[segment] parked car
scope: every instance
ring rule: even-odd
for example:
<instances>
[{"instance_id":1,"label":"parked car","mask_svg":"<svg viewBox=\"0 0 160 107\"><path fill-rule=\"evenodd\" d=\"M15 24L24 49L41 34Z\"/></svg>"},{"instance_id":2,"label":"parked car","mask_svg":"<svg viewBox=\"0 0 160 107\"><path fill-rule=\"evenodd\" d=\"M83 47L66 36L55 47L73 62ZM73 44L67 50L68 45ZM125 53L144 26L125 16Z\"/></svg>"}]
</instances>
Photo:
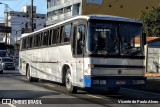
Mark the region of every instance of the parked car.
<instances>
[{"instance_id":1,"label":"parked car","mask_svg":"<svg viewBox=\"0 0 160 107\"><path fill-rule=\"evenodd\" d=\"M11 58L9 57L1 57L0 60L0 66L2 66L2 70L5 70L10 69L15 70L15 64Z\"/></svg>"}]
</instances>

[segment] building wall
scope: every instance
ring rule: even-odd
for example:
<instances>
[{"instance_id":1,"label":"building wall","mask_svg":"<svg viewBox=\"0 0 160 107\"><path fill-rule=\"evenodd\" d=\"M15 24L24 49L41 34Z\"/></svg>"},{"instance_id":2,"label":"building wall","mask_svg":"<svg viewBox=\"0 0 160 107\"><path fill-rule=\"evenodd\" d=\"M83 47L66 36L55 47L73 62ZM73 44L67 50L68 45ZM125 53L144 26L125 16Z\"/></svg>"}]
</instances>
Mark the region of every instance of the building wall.
<instances>
[{"instance_id":1,"label":"building wall","mask_svg":"<svg viewBox=\"0 0 160 107\"><path fill-rule=\"evenodd\" d=\"M148 73L160 73L160 48L159 50L160 46L160 41L159 40L155 40L157 41L151 42L148 44L147 44L146 59L147 60L146 63L147 68L146 71Z\"/></svg>"},{"instance_id":2,"label":"building wall","mask_svg":"<svg viewBox=\"0 0 160 107\"><path fill-rule=\"evenodd\" d=\"M160 0L94 0L95 1L100 2L98 1L102 1L102 5L98 5L91 3L93 4L87 4L87 2L85 1L93 1L93 0L83 0L82 7L82 13L83 15L94 14L101 14L112 15L126 17L130 18L139 19L140 14L141 16L141 11L147 11L147 10L160 5Z\"/></svg>"},{"instance_id":3,"label":"building wall","mask_svg":"<svg viewBox=\"0 0 160 107\"><path fill-rule=\"evenodd\" d=\"M47 2L47 18L46 25L48 26L56 23L66 19L70 18L74 16L82 14L81 13L82 8L81 10L82 5L81 7L82 0L50 0L48 1Z\"/></svg>"},{"instance_id":4,"label":"building wall","mask_svg":"<svg viewBox=\"0 0 160 107\"><path fill-rule=\"evenodd\" d=\"M146 11L150 9L154 6L155 7L159 5L160 1L160 0L47 0L47 21L46 23L48 26L56 23L74 16L78 15L82 15L99 14L112 15L126 17L130 18L139 19L140 14L141 16L141 11ZM67 6L71 6L71 12L65 12L65 7L69 7ZM78 3L80 4L79 9L79 14L76 13L77 7L73 4L77 4Z\"/></svg>"},{"instance_id":5,"label":"building wall","mask_svg":"<svg viewBox=\"0 0 160 107\"><path fill-rule=\"evenodd\" d=\"M24 32L22 31L23 29L28 32L29 32L30 28L31 28L30 25L30 18L28 14L29 13L19 12L11 12L9 15L8 19L9 21L9 26L11 26L11 32L8 36L8 43L11 44L19 43L18 40L18 39L21 35ZM33 23L35 24L35 27L34 31L38 30L45 27L46 24L46 20L45 16L46 18L45 14L36 14L34 15L34 19ZM5 38L4 39L5 41Z\"/></svg>"}]
</instances>

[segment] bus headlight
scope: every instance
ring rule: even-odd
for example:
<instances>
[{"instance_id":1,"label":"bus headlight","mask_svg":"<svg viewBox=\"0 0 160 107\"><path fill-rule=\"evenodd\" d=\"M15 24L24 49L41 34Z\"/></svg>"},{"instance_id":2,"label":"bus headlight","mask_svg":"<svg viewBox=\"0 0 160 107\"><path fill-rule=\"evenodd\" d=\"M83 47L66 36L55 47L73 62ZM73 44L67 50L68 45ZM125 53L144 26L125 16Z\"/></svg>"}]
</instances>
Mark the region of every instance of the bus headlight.
<instances>
[{"instance_id":1,"label":"bus headlight","mask_svg":"<svg viewBox=\"0 0 160 107\"><path fill-rule=\"evenodd\" d=\"M95 66L92 64L88 64L88 66L87 70L84 70L84 74L87 75L91 75L91 69Z\"/></svg>"},{"instance_id":2,"label":"bus headlight","mask_svg":"<svg viewBox=\"0 0 160 107\"><path fill-rule=\"evenodd\" d=\"M91 68L86 69L88 70L84 70L84 74L87 75L91 75Z\"/></svg>"},{"instance_id":3,"label":"bus headlight","mask_svg":"<svg viewBox=\"0 0 160 107\"><path fill-rule=\"evenodd\" d=\"M84 70L84 74L86 75L90 75L91 73L91 69L86 69L88 70Z\"/></svg>"}]
</instances>

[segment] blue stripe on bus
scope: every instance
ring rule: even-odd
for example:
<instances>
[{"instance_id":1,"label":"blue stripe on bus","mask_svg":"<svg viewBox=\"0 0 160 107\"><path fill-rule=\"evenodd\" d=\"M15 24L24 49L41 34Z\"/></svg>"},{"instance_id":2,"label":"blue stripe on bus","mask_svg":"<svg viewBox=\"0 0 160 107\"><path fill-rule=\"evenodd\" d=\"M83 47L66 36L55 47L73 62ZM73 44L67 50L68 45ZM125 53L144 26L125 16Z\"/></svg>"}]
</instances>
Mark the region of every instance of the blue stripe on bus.
<instances>
[{"instance_id":1,"label":"blue stripe on bus","mask_svg":"<svg viewBox=\"0 0 160 107\"><path fill-rule=\"evenodd\" d=\"M91 87L91 77L89 76L84 76L84 83L85 87Z\"/></svg>"}]
</instances>

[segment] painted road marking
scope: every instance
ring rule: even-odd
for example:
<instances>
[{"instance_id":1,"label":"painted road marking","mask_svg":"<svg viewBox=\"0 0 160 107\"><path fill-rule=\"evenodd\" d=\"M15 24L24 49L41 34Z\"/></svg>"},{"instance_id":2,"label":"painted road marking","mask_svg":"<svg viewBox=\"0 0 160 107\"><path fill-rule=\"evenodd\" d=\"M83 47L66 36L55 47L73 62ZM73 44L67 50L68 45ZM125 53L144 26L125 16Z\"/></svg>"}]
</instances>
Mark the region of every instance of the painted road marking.
<instances>
[{"instance_id":1,"label":"painted road marking","mask_svg":"<svg viewBox=\"0 0 160 107\"><path fill-rule=\"evenodd\" d=\"M104 98L93 95L85 94L88 96L95 98L103 99Z\"/></svg>"},{"instance_id":2,"label":"painted road marking","mask_svg":"<svg viewBox=\"0 0 160 107\"><path fill-rule=\"evenodd\" d=\"M54 85L48 84L43 84L50 87L56 87Z\"/></svg>"},{"instance_id":3,"label":"painted road marking","mask_svg":"<svg viewBox=\"0 0 160 107\"><path fill-rule=\"evenodd\" d=\"M29 79L23 78L21 79L26 80L27 80Z\"/></svg>"},{"instance_id":4,"label":"painted road marking","mask_svg":"<svg viewBox=\"0 0 160 107\"><path fill-rule=\"evenodd\" d=\"M103 98L98 96L87 94L85 95L95 98L102 99L108 101L113 101L108 98L107 97Z\"/></svg>"},{"instance_id":5,"label":"painted road marking","mask_svg":"<svg viewBox=\"0 0 160 107\"><path fill-rule=\"evenodd\" d=\"M17 107L15 105L9 103L7 104L11 107Z\"/></svg>"}]
</instances>

